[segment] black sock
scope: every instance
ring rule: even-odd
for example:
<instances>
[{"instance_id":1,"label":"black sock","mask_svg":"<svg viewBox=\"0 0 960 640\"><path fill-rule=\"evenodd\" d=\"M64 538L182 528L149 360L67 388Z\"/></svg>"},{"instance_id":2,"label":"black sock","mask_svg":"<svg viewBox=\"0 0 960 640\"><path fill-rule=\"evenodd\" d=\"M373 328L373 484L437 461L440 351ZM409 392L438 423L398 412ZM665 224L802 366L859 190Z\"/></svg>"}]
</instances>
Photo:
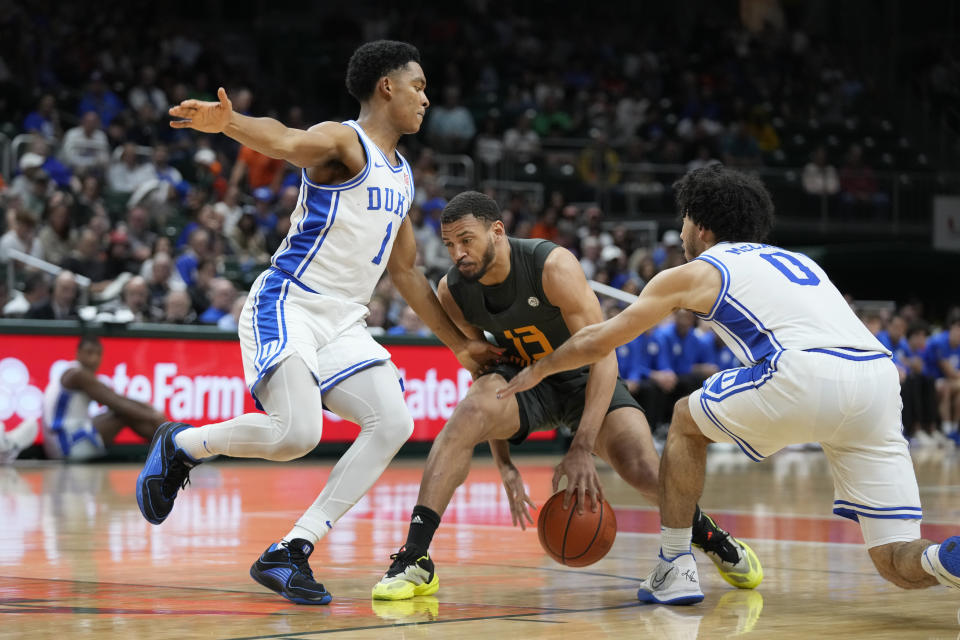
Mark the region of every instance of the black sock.
<instances>
[{"instance_id":1,"label":"black sock","mask_svg":"<svg viewBox=\"0 0 960 640\"><path fill-rule=\"evenodd\" d=\"M692 543L700 545L704 544L708 539L707 533L709 529L708 524L709 521L702 517L702 512L698 504L696 506L695 512L692 523Z\"/></svg>"},{"instance_id":2,"label":"black sock","mask_svg":"<svg viewBox=\"0 0 960 640\"><path fill-rule=\"evenodd\" d=\"M415 547L423 552L428 550L434 534L439 526L441 519L440 515L429 508L422 505L416 505L412 512L410 525L405 546L408 548Z\"/></svg>"}]
</instances>

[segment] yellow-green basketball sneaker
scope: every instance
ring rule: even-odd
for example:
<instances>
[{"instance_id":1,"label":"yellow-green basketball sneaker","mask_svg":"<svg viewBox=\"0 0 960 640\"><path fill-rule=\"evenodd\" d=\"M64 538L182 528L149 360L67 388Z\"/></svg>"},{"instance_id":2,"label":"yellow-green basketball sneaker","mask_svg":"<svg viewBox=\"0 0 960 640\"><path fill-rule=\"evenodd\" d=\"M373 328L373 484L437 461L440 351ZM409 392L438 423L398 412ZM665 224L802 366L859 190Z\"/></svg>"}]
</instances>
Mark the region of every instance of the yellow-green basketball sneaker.
<instances>
[{"instance_id":1,"label":"yellow-green basketball sneaker","mask_svg":"<svg viewBox=\"0 0 960 640\"><path fill-rule=\"evenodd\" d=\"M384 576L374 587L372 591L372 599L385 600L403 600L417 596L430 595L436 593L439 587L439 582L434 565L427 552L416 548L408 548L404 545L397 553L390 556L393 562Z\"/></svg>"}]
</instances>

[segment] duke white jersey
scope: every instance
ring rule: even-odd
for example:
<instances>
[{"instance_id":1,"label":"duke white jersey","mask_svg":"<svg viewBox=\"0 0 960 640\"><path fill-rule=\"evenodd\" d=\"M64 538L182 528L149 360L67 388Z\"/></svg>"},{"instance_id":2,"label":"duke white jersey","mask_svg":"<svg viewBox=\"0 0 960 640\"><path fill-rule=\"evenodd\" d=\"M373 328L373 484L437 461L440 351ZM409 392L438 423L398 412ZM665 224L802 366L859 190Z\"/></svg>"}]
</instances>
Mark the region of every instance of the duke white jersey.
<instances>
[{"instance_id":1,"label":"duke white jersey","mask_svg":"<svg viewBox=\"0 0 960 640\"><path fill-rule=\"evenodd\" d=\"M722 288L708 315L697 315L708 322L725 343L742 362L754 364L770 359L785 350L821 351L853 360L866 359L889 353L855 315L844 298L819 265L805 255L766 244L723 242L711 247L697 258L717 267L722 277Z\"/></svg>"},{"instance_id":2,"label":"duke white jersey","mask_svg":"<svg viewBox=\"0 0 960 640\"><path fill-rule=\"evenodd\" d=\"M85 438L96 437L89 411L92 400L85 392L67 389L61 384L62 376L68 371L81 366L79 362L74 361L53 367L49 384L44 392L43 415L44 440L55 439L62 455L66 455L77 441Z\"/></svg>"},{"instance_id":3,"label":"duke white jersey","mask_svg":"<svg viewBox=\"0 0 960 640\"><path fill-rule=\"evenodd\" d=\"M298 205L292 213L288 235L271 260L273 266L293 278L309 290L366 305L387 263L396 236L413 200L414 190L412 172L408 163L397 151L400 165L394 166L357 123L353 120L342 123L355 130L365 150L366 165L357 176L340 185L321 185L311 182L303 169Z\"/></svg>"}]
</instances>

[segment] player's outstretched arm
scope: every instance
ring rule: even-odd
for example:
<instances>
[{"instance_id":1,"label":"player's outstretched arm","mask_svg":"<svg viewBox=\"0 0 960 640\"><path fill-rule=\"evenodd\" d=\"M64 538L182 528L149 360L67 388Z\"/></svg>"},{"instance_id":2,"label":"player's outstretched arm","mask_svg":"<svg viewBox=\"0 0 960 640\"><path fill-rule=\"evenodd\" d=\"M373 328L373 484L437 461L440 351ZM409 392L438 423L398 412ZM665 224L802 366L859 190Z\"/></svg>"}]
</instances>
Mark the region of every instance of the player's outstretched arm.
<instances>
[{"instance_id":1,"label":"player's outstretched arm","mask_svg":"<svg viewBox=\"0 0 960 640\"><path fill-rule=\"evenodd\" d=\"M296 166L303 168L317 167L345 157L351 147L358 147L359 143L352 129L330 122L318 124L306 131L287 127L275 119L250 117L235 112L225 90L221 86L218 90L218 102L187 100L169 109L169 114L180 120L172 120L169 125L174 128L189 128L208 133L223 133L242 144L270 157L285 160Z\"/></svg>"},{"instance_id":2,"label":"player's outstretched arm","mask_svg":"<svg viewBox=\"0 0 960 640\"><path fill-rule=\"evenodd\" d=\"M535 505L526 492L520 473L511 460L509 453L509 442L505 440L489 440L488 442L493 457L498 467L510 506L513 525L525 530L528 523L533 526L534 522L530 512L530 508L537 509Z\"/></svg>"},{"instance_id":3,"label":"player's outstretched arm","mask_svg":"<svg viewBox=\"0 0 960 640\"><path fill-rule=\"evenodd\" d=\"M676 309L685 308L702 313L708 313L719 294L722 282L719 271L704 261L694 261L687 264L660 272L645 286L637 300L621 313L607 321L585 327L580 330L555 351L522 371L498 392L498 397L504 398L535 386L546 376L595 362L617 347L628 342L657 324Z\"/></svg>"}]
</instances>

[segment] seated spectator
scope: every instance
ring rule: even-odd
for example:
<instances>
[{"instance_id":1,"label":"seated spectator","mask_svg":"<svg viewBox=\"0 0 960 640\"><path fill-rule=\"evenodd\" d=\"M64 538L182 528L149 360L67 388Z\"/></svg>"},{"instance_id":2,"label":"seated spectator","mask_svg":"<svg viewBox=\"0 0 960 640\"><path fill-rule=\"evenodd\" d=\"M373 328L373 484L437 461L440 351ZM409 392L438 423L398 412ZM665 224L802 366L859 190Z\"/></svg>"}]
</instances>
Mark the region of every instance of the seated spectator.
<instances>
[{"instance_id":1,"label":"seated spectator","mask_svg":"<svg viewBox=\"0 0 960 640\"><path fill-rule=\"evenodd\" d=\"M428 112L429 116L426 126L426 133L432 147L443 153L461 153L468 149L469 144L476 132L476 126L472 115L468 109L459 103L460 92L458 87L448 86L444 92L444 100L442 104L431 108Z\"/></svg>"},{"instance_id":2,"label":"seated spectator","mask_svg":"<svg viewBox=\"0 0 960 640\"><path fill-rule=\"evenodd\" d=\"M123 101L108 87L101 71L94 71L91 75L86 91L82 95L76 112L82 116L90 112L96 113L103 126L109 126L112 122L125 108Z\"/></svg>"},{"instance_id":3,"label":"seated spectator","mask_svg":"<svg viewBox=\"0 0 960 640\"><path fill-rule=\"evenodd\" d=\"M42 248L44 259L56 265L61 265L68 256L77 239L77 231L71 227L71 207L73 203L72 197L65 192L57 191L48 199L45 216L46 222L40 229L37 236Z\"/></svg>"},{"instance_id":4,"label":"seated spectator","mask_svg":"<svg viewBox=\"0 0 960 640\"><path fill-rule=\"evenodd\" d=\"M365 320L367 331L372 335L377 336L385 334L387 303L382 297L374 296L367 305L369 313Z\"/></svg>"},{"instance_id":5,"label":"seated spectator","mask_svg":"<svg viewBox=\"0 0 960 640\"><path fill-rule=\"evenodd\" d=\"M202 256L208 255L210 248L210 234L208 230L197 225L189 234L186 248L180 256L176 258L175 265L182 279L188 287L194 285L195 274Z\"/></svg>"},{"instance_id":6,"label":"seated spectator","mask_svg":"<svg viewBox=\"0 0 960 640\"><path fill-rule=\"evenodd\" d=\"M920 446L947 446L953 444L938 427L938 408L935 380L928 372L925 362L929 327L925 322L916 322L908 328L895 353L895 360L902 372L901 378L902 418L905 436L914 444Z\"/></svg>"},{"instance_id":7,"label":"seated spectator","mask_svg":"<svg viewBox=\"0 0 960 640\"><path fill-rule=\"evenodd\" d=\"M141 68L139 82L130 89L127 95L127 102L134 111L138 110L143 104L151 104L158 113L164 113L169 106L165 92L156 82L156 70L151 66L147 65Z\"/></svg>"},{"instance_id":8,"label":"seated spectator","mask_svg":"<svg viewBox=\"0 0 960 640\"><path fill-rule=\"evenodd\" d=\"M49 320L75 320L79 318L77 309L78 293L78 287L74 274L67 270L61 270L55 278L52 289L52 295L45 301L32 304L25 317L30 319Z\"/></svg>"},{"instance_id":9,"label":"seated spectator","mask_svg":"<svg viewBox=\"0 0 960 640\"><path fill-rule=\"evenodd\" d=\"M253 211L247 210L240 217L229 236L230 245L233 254L243 271L247 272L259 265L262 265L269 261L270 257L266 250L266 237L258 225Z\"/></svg>"},{"instance_id":10,"label":"seated spectator","mask_svg":"<svg viewBox=\"0 0 960 640\"><path fill-rule=\"evenodd\" d=\"M77 243L70 255L63 261L63 267L77 274L82 275L91 280L91 293L98 294L104 290L111 280L107 277L106 254L103 250L99 233L88 225L79 231Z\"/></svg>"},{"instance_id":11,"label":"seated spectator","mask_svg":"<svg viewBox=\"0 0 960 640\"><path fill-rule=\"evenodd\" d=\"M828 163L826 149L821 144L811 153L811 161L804 168L802 176L802 184L805 192L811 195L820 197L836 195L840 189L840 183L836 168Z\"/></svg>"},{"instance_id":12,"label":"seated spectator","mask_svg":"<svg viewBox=\"0 0 960 640\"><path fill-rule=\"evenodd\" d=\"M30 270L25 277L23 291L14 291L13 296L3 307L3 316L8 317L24 317L30 309L48 302L51 289L49 281L45 273L38 271Z\"/></svg>"},{"instance_id":13,"label":"seated spectator","mask_svg":"<svg viewBox=\"0 0 960 640\"><path fill-rule=\"evenodd\" d=\"M274 204L274 193L269 187L259 187L253 191L254 203L254 207L253 212L255 221L259 229L265 234L270 233L277 225L278 217Z\"/></svg>"},{"instance_id":14,"label":"seated spectator","mask_svg":"<svg viewBox=\"0 0 960 640\"><path fill-rule=\"evenodd\" d=\"M667 403L668 396L673 393L677 383L677 376L670 368L666 350L663 341L657 336L656 331L649 331L639 336L629 343L618 348L617 352L620 374L630 391L642 406L647 417L651 430L662 432L670 420L671 408Z\"/></svg>"},{"instance_id":15,"label":"seated spectator","mask_svg":"<svg viewBox=\"0 0 960 640\"><path fill-rule=\"evenodd\" d=\"M532 111L517 117L515 125L503 134L503 146L507 157L518 163L526 163L536 158L540 151L540 136L532 128Z\"/></svg>"},{"instance_id":16,"label":"seated spectator","mask_svg":"<svg viewBox=\"0 0 960 640\"><path fill-rule=\"evenodd\" d=\"M124 145L119 159L111 161L107 170L107 187L112 191L118 193L131 194L142 184L155 177L154 169L148 164L141 163L136 149L136 145L128 142Z\"/></svg>"},{"instance_id":17,"label":"seated spectator","mask_svg":"<svg viewBox=\"0 0 960 640\"><path fill-rule=\"evenodd\" d=\"M657 334L664 346L669 367L677 376L677 384L668 400L668 406L672 406L675 401L701 387L705 379L717 371L717 367L712 361L710 353L705 350L703 342L695 331L695 317L692 311L682 309L674 313L674 322L661 327Z\"/></svg>"},{"instance_id":18,"label":"seated spectator","mask_svg":"<svg viewBox=\"0 0 960 640\"><path fill-rule=\"evenodd\" d=\"M117 229L109 234L105 266L105 275L107 279L114 280L122 274L138 274L140 270L140 263L131 255L131 244L125 231Z\"/></svg>"},{"instance_id":19,"label":"seated spectator","mask_svg":"<svg viewBox=\"0 0 960 640\"><path fill-rule=\"evenodd\" d=\"M425 325L413 309L408 306L404 306L400 313L399 321L397 325L392 327L386 331L386 335L401 336L411 336L428 337L432 335L431 331Z\"/></svg>"},{"instance_id":20,"label":"seated spectator","mask_svg":"<svg viewBox=\"0 0 960 640\"><path fill-rule=\"evenodd\" d=\"M209 289L209 296L210 304L206 310L199 315L198 321L202 324L216 324L225 316L230 314L237 296L236 289L231 281L219 277L214 279L210 282Z\"/></svg>"},{"instance_id":21,"label":"seated spectator","mask_svg":"<svg viewBox=\"0 0 960 640\"><path fill-rule=\"evenodd\" d=\"M15 207L13 214L13 227L0 237L0 263L10 262L9 251L15 250L40 259L44 259L43 247L37 235L38 217L23 207Z\"/></svg>"},{"instance_id":22,"label":"seated spectator","mask_svg":"<svg viewBox=\"0 0 960 640\"><path fill-rule=\"evenodd\" d=\"M188 286L188 292L191 298L194 310L198 316L204 312L210 305L209 291L211 282L217 277L217 267L216 262L208 258L201 258L196 267L194 273L193 284Z\"/></svg>"},{"instance_id":23,"label":"seated spectator","mask_svg":"<svg viewBox=\"0 0 960 640\"><path fill-rule=\"evenodd\" d=\"M111 314L117 322L149 322L162 319L162 312L151 305L149 288L145 279L138 275L130 278L122 287L119 301L113 301L102 306L100 310Z\"/></svg>"},{"instance_id":24,"label":"seated spectator","mask_svg":"<svg viewBox=\"0 0 960 640\"><path fill-rule=\"evenodd\" d=\"M839 176L842 202L854 213L866 213L872 215L876 214L889 203L889 196L880 190L874 171L863 162L862 149L859 145L853 144L850 148L847 155L846 162L840 169Z\"/></svg>"},{"instance_id":25,"label":"seated spectator","mask_svg":"<svg viewBox=\"0 0 960 640\"><path fill-rule=\"evenodd\" d=\"M59 113L56 107L56 101L54 95L50 93L44 93L37 104L37 108L26 116L22 124L24 133L38 135L51 142L56 142L62 134Z\"/></svg>"},{"instance_id":26,"label":"seated spectator","mask_svg":"<svg viewBox=\"0 0 960 640\"><path fill-rule=\"evenodd\" d=\"M619 184L621 178L620 161L619 154L609 144L605 133L597 133L590 144L582 150L578 158L577 166L578 174L583 182L590 187L611 186Z\"/></svg>"},{"instance_id":27,"label":"seated spectator","mask_svg":"<svg viewBox=\"0 0 960 640\"><path fill-rule=\"evenodd\" d=\"M752 168L762 166L762 155L760 147L755 139L748 133L746 121L741 119L730 124L727 133L721 138L721 145L723 161L725 165L735 168Z\"/></svg>"},{"instance_id":28,"label":"seated spectator","mask_svg":"<svg viewBox=\"0 0 960 640\"><path fill-rule=\"evenodd\" d=\"M151 306L161 308L169 292L173 290L183 290L187 288L174 269L172 257L164 252L158 252L152 259L152 264L149 277L144 278L148 287Z\"/></svg>"},{"instance_id":29,"label":"seated spectator","mask_svg":"<svg viewBox=\"0 0 960 640\"><path fill-rule=\"evenodd\" d=\"M229 186L239 187L249 194L259 187L266 187L274 191L279 188L283 173L284 161L268 157L246 146L241 146L229 179Z\"/></svg>"},{"instance_id":30,"label":"seated spectator","mask_svg":"<svg viewBox=\"0 0 960 640\"><path fill-rule=\"evenodd\" d=\"M13 179L7 193L8 197L19 201L19 207L28 211L39 217L43 214L46 201L56 191L56 185L50 180L50 176L43 167L44 158L36 153L28 152L21 157L19 161L20 174Z\"/></svg>"},{"instance_id":31,"label":"seated spectator","mask_svg":"<svg viewBox=\"0 0 960 640\"><path fill-rule=\"evenodd\" d=\"M106 133L102 130L100 118L95 111L86 111L81 118L81 124L68 130L64 137L61 154L65 162L74 172L91 171L97 172L105 170L109 162L110 147Z\"/></svg>"},{"instance_id":32,"label":"seated spectator","mask_svg":"<svg viewBox=\"0 0 960 640\"><path fill-rule=\"evenodd\" d=\"M935 379L941 422L941 431L949 437L956 433L960 417L960 310L955 309L949 316L944 330L928 339L926 353L926 372Z\"/></svg>"},{"instance_id":33,"label":"seated spectator","mask_svg":"<svg viewBox=\"0 0 960 640\"><path fill-rule=\"evenodd\" d=\"M237 332L242 311L245 305L248 293L244 292L236 296L229 313L222 316L216 323L219 329L227 331Z\"/></svg>"},{"instance_id":34,"label":"seated spectator","mask_svg":"<svg viewBox=\"0 0 960 640\"><path fill-rule=\"evenodd\" d=\"M197 320L197 315L193 309L192 302L189 293L185 290L182 289L178 290L171 290L164 299L162 322L174 324L194 324Z\"/></svg>"}]
</instances>

